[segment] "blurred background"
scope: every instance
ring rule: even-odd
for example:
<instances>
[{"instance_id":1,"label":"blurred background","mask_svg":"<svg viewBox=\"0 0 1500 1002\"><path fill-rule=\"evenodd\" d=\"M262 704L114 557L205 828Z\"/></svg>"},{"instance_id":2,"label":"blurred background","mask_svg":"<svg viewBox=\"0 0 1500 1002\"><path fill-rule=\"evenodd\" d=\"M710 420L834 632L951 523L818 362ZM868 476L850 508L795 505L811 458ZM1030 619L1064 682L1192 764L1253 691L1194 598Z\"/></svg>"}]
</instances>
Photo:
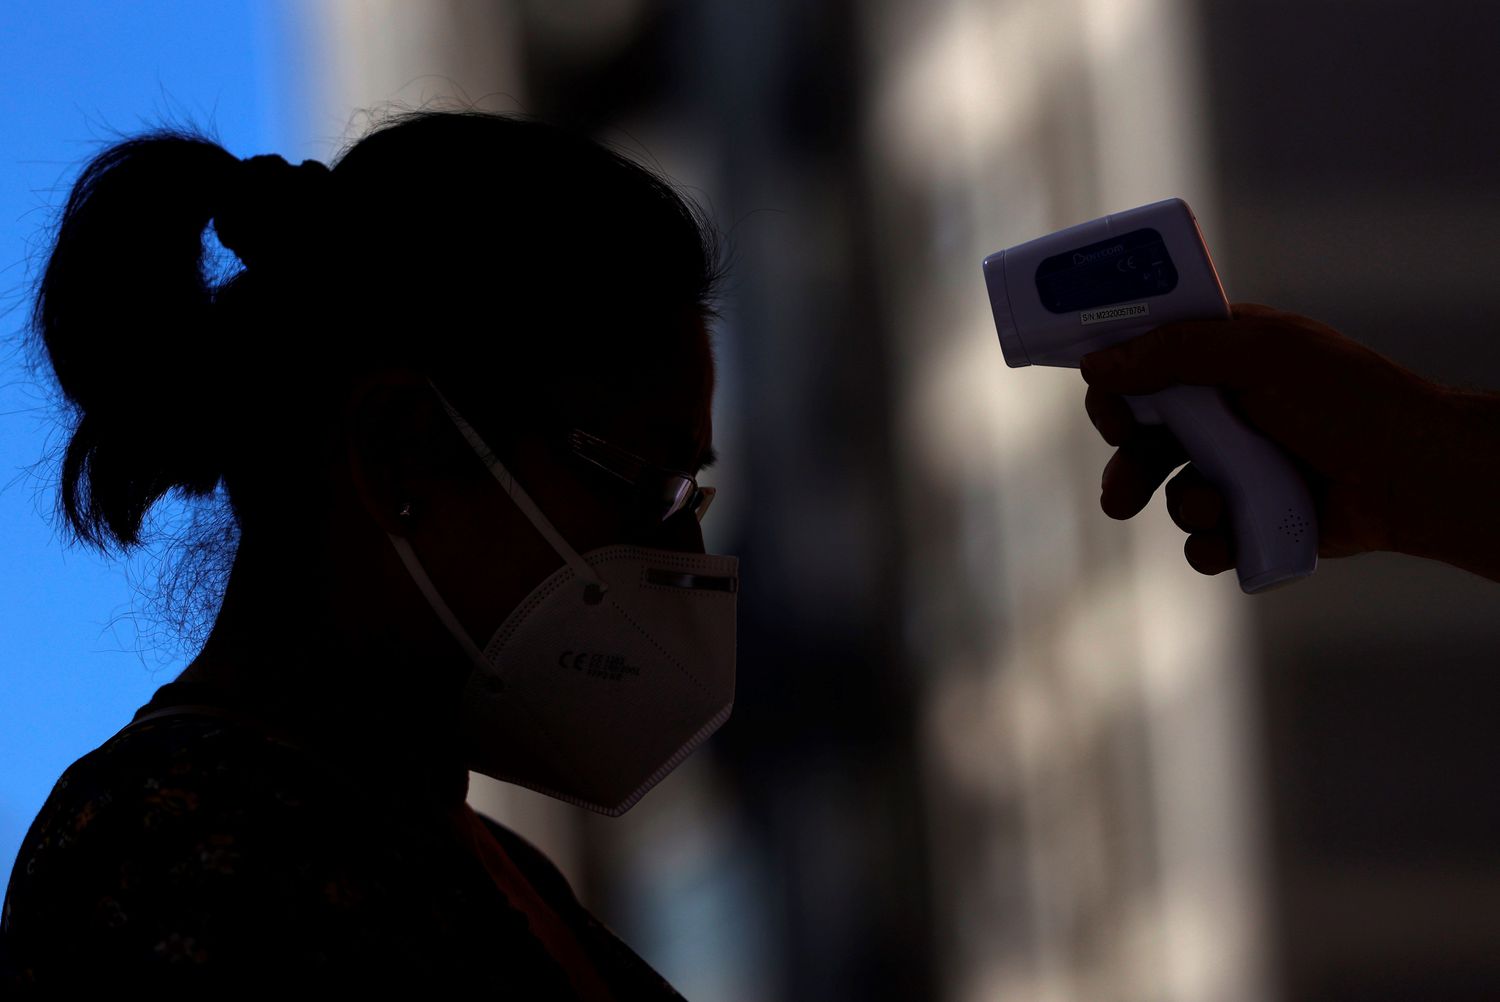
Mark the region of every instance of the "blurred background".
<instances>
[{"instance_id":1,"label":"blurred background","mask_svg":"<svg viewBox=\"0 0 1500 1002\"><path fill-rule=\"evenodd\" d=\"M1124 524L1099 512L1098 477L1111 452L1089 424L1076 371L1005 368L978 269L984 254L1107 212L1177 195L1195 208L1231 296L1312 315L1442 383L1500 389L1495 291L1478 267L1500 252L1497 7L1464 0L757 0L429 0L0 6L0 228L7 331L19 330L51 215L98 144L166 118L212 124L231 152L329 159L392 107L477 107L569 123L659 168L711 210L734 251L719 339L718 487L708 547L742 556L740 677L735 715L719 735L622 819L607 819L474 775L470 801L547 850L587 904L691 1000L1363 1000L1500 998L1500 682L1500 585L1427 561L1381 554L1323 564L1311 580L1259 597L1189 569L1161 500ZM197 651L175 641L151 600L156 552L119 565L62 550L48 522L51 468L34 465L56 441L48 396L9 354L2 393L5 669L0 674L0 852L5 868L62 768L107 738ZM183 510L157 514L166 544Z\"/></svg>"}]
</instances>

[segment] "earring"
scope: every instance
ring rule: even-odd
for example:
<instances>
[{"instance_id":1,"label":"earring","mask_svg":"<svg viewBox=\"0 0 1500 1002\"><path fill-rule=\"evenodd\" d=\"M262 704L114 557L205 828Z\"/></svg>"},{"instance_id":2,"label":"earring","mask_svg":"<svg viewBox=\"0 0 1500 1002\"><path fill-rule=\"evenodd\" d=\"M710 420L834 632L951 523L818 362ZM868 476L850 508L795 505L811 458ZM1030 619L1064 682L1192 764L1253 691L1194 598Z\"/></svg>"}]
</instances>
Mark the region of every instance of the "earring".
<instances>
[{"instance_id":1,"label":"earring","mask_svg":"<svg viewBox=\"0 0 1500 1002\"><path fill-rule=\"evenodd\" d=\"M402 518L410 518L412 514L412 506L410 502L404 502L398 512L398 516Z\"/></svg>"}]
</instances>

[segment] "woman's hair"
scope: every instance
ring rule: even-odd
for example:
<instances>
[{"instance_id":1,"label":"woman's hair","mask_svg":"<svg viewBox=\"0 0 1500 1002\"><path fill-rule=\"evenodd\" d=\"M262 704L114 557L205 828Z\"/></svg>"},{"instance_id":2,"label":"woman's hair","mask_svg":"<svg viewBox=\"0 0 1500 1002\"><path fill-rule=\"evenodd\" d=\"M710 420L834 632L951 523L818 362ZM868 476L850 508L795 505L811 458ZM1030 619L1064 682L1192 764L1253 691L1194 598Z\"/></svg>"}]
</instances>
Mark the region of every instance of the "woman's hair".
<instances>
[{"instance_id":1,"label":"woman's hair","mask_svg":"<svg viewBox=\"0 0 1500 1002\"><path fill-rule=\"evenodd\" d=\"M61 461L58 509L72 538L106 551L136 546L146 513L167 491L208 498L222 482L236 517L286 502L329 445L329 422L348 382L364 371L402 365L430 375L462 410L478 409L497 438L565 411L580 392L628 394L631 381L681 344L681 328L710 309L720 265L715 233L698 208L656 173L588 139L536 121L468 110L396 113L348 148L326 169L311 160L295 168L274 156L241 160L192 130L162 129L117 142L90 160L71 190L35 298L29 331L35 365L50 364L73 424ZM246 265L223 280L212 274L205 237L208 224Z\"/></svg>"}]
</instances>

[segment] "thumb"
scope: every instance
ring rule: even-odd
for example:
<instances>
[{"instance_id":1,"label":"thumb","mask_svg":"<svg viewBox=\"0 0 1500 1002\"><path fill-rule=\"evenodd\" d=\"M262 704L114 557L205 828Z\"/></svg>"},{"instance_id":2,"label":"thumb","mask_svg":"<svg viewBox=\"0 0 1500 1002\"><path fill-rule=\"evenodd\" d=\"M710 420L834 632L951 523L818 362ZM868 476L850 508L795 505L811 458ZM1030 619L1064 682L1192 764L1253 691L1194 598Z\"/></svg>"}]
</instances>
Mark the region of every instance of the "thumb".
<instances>
[{"instance_id":1,"label":"thumb","mask_svg":"<svg viewBox=\"0 0 1500 1002\"><path fill-rule=\"evenodd\" d=\"M1079 361L1083 378L1093 387L1107 392L1131 395L1153 393L1175 384L1233 386L1246 374L1244 365L1245 331L1231 320L1177 322L1156 328L1134 339L1085 356Z\"/></svg>"}]
</instances>

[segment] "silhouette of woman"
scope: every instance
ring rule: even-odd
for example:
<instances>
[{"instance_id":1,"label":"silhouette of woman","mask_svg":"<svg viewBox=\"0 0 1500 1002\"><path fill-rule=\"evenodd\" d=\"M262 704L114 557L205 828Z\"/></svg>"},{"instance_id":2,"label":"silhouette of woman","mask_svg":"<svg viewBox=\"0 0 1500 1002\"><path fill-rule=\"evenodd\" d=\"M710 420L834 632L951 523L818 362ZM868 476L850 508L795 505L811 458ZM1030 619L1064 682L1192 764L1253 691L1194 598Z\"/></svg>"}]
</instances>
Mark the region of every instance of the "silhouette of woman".
<instances>
[{"instance_id":1,"label":"silhouette of woman","mask_svg":"<svg viewBox=\"0 0 1500 1002\"><path fill-rule=\"evenodd\" d=\"M524 999L675 999L674 990L585 910L545 855L464 803L470 768L613 815L626 809L727 718L733 694L735 559L705 555L698 522L713 494L695 479L712 460L710 319L719 254L702 214L654 173L584 138L532 121L465 110L393 115L327 166L266 155L241 161L204 137L165 129L120 142L91 160L72 189L34 305L32 347L52 370L76 422L62 462L59 508L74 538L109 553L137 546L146 512L167 492L208 498L223 484L238 535L223 601L201 653L115 736L67 768L26 835L0 916L0 985L54 992L100 986L413 992L470 987ZM205 275L203 236L208 223L245 266L222 284Z\"/></svg>"}]
</instances>

